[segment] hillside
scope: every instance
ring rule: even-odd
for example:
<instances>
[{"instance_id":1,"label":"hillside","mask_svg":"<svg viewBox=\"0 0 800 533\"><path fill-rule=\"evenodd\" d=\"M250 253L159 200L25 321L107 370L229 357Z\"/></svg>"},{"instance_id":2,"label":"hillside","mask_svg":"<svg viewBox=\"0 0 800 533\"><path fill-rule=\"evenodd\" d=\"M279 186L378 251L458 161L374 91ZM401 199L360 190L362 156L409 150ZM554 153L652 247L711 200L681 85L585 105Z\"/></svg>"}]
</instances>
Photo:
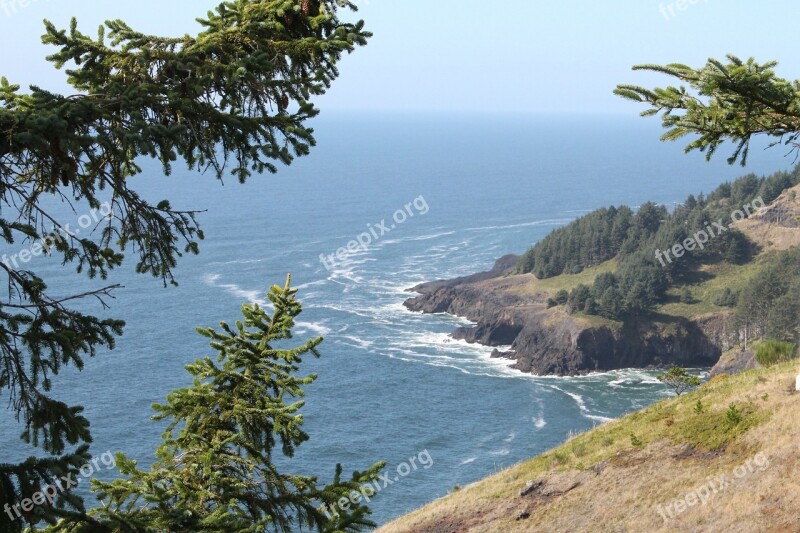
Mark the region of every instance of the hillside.
<instances>
[{"instance_id":1,"label":"hillside","mask_svg":"<svg viewBox=\"0 0 800 533\"><path fill-rule=\"evenodd\" d=\"M800 531L800 448L800 394L795 392L795 377L800 367L797 361L766 369L753 370L734 376L719 376L692 393L666 400L573 438L561 446L479 482L459 490L379 529L379 533L531 532L659 531L728 532L744 531L777 532Z\"/></svg>"},{"instance_id":2,"label":"hillside","mask_svg":"<svg viewBox=\"0 0 800 533\"><path fill-rule=\"evenodd\" d=\"M690 197L672 213L650 202L636 212L625 206L600 209L553 232L520 257L504 256L491 271L462 278L425 283L409 290L420 294L406 301L406 308L417 312L454 314L474 321L476 326L457 329L454 337L498 348L493 356L509 358L516 369L541 375L570 375L631 367L712 366L722 360L716 371L733 372L754 366L749 345L757 338L773 338L797 342L800 313L800 267L800 166L790 174L780 172L763 179L750 175L722 185L708 196ZM704 234L707 242L700 248L664 261L664 252L678 249ZM725 226L743 206L755 206L741 219Z\"/></svg>"},{"instance_id":3,"label":"hillside","mask_svg":"<svg viewBox=\"0 0 800 533\"><path fill-rule=\"evenodd\" d=\"M800 245L800 207L800 184L783 192L769 207L762 212L738 223L737 228L745 233L764 250L784 250L794 246Z\"/></svg>"}]
</instances>

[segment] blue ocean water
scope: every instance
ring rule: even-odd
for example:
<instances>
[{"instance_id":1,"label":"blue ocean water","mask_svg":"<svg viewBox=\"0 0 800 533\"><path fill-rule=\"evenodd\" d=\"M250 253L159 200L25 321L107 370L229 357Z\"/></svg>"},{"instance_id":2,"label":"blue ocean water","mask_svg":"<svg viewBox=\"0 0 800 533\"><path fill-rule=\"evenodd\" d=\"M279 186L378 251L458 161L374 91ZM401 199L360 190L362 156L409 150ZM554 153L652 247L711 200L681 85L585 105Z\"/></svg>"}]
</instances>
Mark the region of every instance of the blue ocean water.
<instances>
[{"instance_id":1,"label":"blue ocean water","mask_svg":"<svg viewBox=\"0 0 800 533\"><path fill-rule=\"evenodd\" d=\"M155 279L133 274L130 265L113 274L109 282L123 284L109 313L129 323L116 349L89 360L83 372L67 370L55 381L61 398L84 405L93 428L93 452L123 451L147 465L159 440L162 427L150 421L150 406L189 382L184 365L211 352L194 328L237 319L243 301L263 301L266 288L291 273L305 309L296 331L298 340L323 334L322 359L309 359L303 369L321 376L308 390L305 419L311 439L286 466L328 480L340 461L348 472L385 459L392 482L372 502L375 520L382 523L462 486L560 444L567 436L642 407L668 394L649 372L631 370L573 378L534 377L506 368L507 363L489 358L490 349L453 340L447 335L465 321L449 316L412 314L402 307L406 289L422 281L459 276L490 268L496 258L510 252L522 252L553 229L595 208L611 204L639 205L649 199L669 205L747 172L768 173L792 166L780 151L753 152L749 168L729 167L722 157L707 164L699 154L684 156L680 145L659 143L659 124L628 117L419 114L325 114L315 122L319 144L309 156L275 175L256 176L244 185L178 169L168 178L149 162L144 176L135 178L135 187L151 200L170 198L176 208L207 210L199 217L207 236L198 257L184 257L176 271L180 287L164 288ZM36 258L26 266L47 276L50 286L60 295L100 285L101 281L81 281L46 258ZM0 463L20 460L33 452L18 440L19 428L6 415L0 433ZM319 260L380 225L390 231L328 269ZM427 450L433 463L399 476L396 468Z\"/></svg>"}]
</instances>

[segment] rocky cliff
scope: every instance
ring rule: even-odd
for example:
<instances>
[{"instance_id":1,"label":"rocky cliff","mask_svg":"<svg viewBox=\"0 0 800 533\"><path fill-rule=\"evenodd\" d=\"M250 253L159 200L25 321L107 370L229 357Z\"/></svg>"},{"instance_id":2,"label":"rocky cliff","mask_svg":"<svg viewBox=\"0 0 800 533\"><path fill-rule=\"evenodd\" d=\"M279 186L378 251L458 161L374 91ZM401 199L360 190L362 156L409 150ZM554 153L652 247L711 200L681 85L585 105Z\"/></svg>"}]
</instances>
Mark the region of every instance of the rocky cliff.
<instances>
[{"instance_id":1,"label":"rocky cliff","mask_svg":"<svg viewBox=\"0 0 800 533\"><path fill-rule=\"evenodd\" d=\"M686 367L712 366L717 362L723 350L728 350L732 336L728 314L710 315L694 321L668 316L641 318L621 323L590 317L568 315L561 307L547 308L547 293L530 289L537 280L531 275L511 275L518 256L509 255L499 259L492 270L466 277L421 284L409 290L420 294L404 302L407 308L415 312L453 314L475 322L475 326L457 329L452 336L471 342L496 347L494 356L514 360L513 368L539 375L570 375L631 367L644 368L676 364Z\"/></svg>"}]
</instances>

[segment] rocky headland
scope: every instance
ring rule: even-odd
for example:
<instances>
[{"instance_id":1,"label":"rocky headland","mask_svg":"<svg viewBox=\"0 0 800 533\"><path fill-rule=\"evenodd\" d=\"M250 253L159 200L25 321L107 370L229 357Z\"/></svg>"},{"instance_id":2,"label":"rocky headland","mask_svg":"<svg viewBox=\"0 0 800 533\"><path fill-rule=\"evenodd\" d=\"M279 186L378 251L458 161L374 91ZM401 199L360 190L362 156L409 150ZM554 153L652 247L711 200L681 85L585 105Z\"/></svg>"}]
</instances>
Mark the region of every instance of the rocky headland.
<instances>
[{"instance_id":1,"label":"rocky headland","mask_svg":"<svg viewBox=\"0 0 800 533\"><path fill-rule=\"evenodd\" d=\"M492 355L515 361L511 366L523 372L541 375L572 375L626 368L655 368L675 364L685 367L708 367L716 364L722 354L734 346L730 312L715 313L691 320L680 317L659 315L618 322L588 316L568 314L562 306L547 308L548 293L537 288L537 279L531 274L512 274L519 257L515 255L507 255L498 260L491 270L466 277L423 283L408 290L419 294L407 300L404 305L411 311L427 313L449 313L475 322L474 326L457 329L453 334L455 338L496 348Z\"/></svg>"}]
</instances>

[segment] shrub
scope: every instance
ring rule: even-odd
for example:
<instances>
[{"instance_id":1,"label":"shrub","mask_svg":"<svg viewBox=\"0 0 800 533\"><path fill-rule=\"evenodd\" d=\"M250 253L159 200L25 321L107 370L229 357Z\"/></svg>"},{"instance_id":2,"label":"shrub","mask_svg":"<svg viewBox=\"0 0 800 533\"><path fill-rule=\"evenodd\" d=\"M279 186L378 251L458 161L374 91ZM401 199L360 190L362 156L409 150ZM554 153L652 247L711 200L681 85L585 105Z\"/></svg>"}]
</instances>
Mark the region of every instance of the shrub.
<instances>
[{"instance_id":1,"label":"shrub","mask_svg":"<svg viewBox=\"0 0 800 533\"><path fill-rule=\"evenodd\" d=\"M796 345L791 343L773 340L768 340L760 345L757 349L756 354L756 358L759 364L764 367L769 367L792 359L796 350Z\"/></svg>"},{"instance_id":2,"label":"shrub","mask_svg":"<svg viewBox=\"0 0 800 533\"><path fill-rule=\"evenodd\" d=\"M699 386L702 383L698 377L690 375L685 369L675 366L666 372L657 376L658 380L673 389L677 396L679 396L691 388Z\"/></svg>"},{"instance_id":3,"label":"shrub","mask_svg":"<svg viewBox=\"0 0 800 533\"><path fill-rule=\"evenodd\" d=\"M726 287L714 300L714 304L720 307L736 307L737 303L737 295L731 289Z\"/></svg>"},{"instance_id":4,"label":"shrub","mask_svg":"<svg viewBox=\"0 0 800 533\"><path fill-rule=\"evenodd\" d=\"M694 299L691 292L689 288L684 288L681 293L680 298L680 302L686 304L692 304L694 301Z\"/></svg>"},{"instance_id":5,"label":"shrub","mask_svg":"<svg viewBox=\"0 0 800 533\"><path fill-rule=\"evenodd\" d=\"M561 289L556 293L555 297L555 301L556 301L558 305L563 305L567 303L569 297L569 293L565 289Z\"/></svg>"},{"instance_id":6,"label":"shrub","mask_svg":"<svg viewBox=\"0 0 800 533\"><path fill-rule=\"evenodd\" d=\"M738 425L742 420L742 416L741 411L737 408L735 404L731 404L725 414L726 421L731 425Z\"/></svg>"}]
</instances>

